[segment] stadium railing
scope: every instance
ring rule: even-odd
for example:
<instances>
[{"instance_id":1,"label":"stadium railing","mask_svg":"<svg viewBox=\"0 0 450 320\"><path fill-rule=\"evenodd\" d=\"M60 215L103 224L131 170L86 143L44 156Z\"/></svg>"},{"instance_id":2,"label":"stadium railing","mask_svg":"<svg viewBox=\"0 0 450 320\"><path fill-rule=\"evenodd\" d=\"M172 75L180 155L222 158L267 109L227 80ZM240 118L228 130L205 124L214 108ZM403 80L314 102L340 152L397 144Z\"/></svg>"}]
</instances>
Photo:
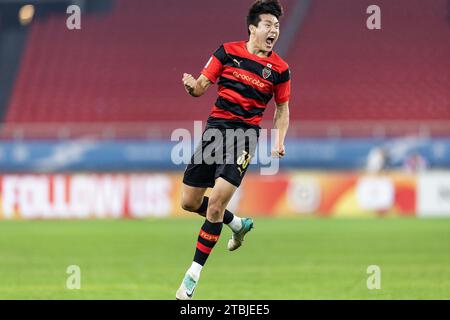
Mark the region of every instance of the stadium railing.
<instances>
[{"instance_id":1,"label":"stadium railing","mask_svg":"<svg viewBox=\"0 0 450 320\"><path fill-rule=\"evenodd\" d=\"M180 128L186 129L193 133L194 125L193 121L180 121L176 122L168 121L157 121L159 122L131 123L7 123L0 125L0 139L5 140L50 139L73 139L77 138L108 139L169 139L173 131ZM378 138L386 138L403 136L438 137L450 137L450 121L425 121L421 122L411 121L334 121L291 121L288 136L292 138L350 138L355 137ZM262 123L262 128L271 129L272 125L270 120ZM206 122L201 122L203 126Z\"/></svg>"}]
</instances>

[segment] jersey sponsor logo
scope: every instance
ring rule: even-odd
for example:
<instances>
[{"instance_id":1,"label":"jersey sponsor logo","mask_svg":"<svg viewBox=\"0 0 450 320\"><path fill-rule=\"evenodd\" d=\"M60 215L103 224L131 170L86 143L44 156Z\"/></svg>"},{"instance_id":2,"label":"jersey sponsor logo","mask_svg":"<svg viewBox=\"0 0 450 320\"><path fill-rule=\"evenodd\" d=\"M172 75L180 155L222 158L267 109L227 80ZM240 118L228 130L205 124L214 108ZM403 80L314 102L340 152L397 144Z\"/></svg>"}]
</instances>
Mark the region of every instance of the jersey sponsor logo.
<instances>
[{"instance_id":1,"label":"jersey sponsor logo","mask_svg":"<svg viewBox=\"0 0 450 320\"><path fill-rule=\"evenodd\" d=\"M212 235L208 233L204 232L206 231L201 230L200 233L200 237L208 241L215 242L217 242L219 238L219 236L217 235Z\"/></svg>"},{"instance_id":2,"label":"jersey sponsor logo","mask_svg":"<svg viewBox=\"0 0 450 320\"><path fill-rule=\"evenodd\" d=\"M265 84L259 80L251 77L247 75L242 74L236 71L234 71L233 74L237 79L241 79L253 84L261 88L264 88L265 86Z\"/></svg>"},{"instance_id":3,"label":"jersey sponsor logo","mask_svg":"<svg viewBox=\"0 0 450 320\"><path fill-rule=\"evenodd\" d=\"M272 73L271 69L270 69L266 67L266 68L263 69L262 74L262 75L264 79L268 79L271 75Z\"/></svg>"}]
</instances>

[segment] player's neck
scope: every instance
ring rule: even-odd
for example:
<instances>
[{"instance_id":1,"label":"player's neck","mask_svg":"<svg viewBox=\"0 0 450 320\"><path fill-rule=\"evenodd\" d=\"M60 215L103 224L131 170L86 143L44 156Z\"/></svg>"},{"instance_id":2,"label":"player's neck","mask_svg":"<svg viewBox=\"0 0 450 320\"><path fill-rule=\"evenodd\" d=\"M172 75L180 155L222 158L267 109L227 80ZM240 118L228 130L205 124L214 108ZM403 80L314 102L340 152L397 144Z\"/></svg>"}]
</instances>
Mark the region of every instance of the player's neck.
<instances>
[{"instance_id":1,"label":"player's neck","mask_svg":"<svg viewBox=\"0 0 450 320\"><path fill-rule=\"evenodd\" d=\"M246 44L247 51L252 54L259 56L257 57L265 58L269 56L270 52L264 51L258 48L254 42L250 39Z\"/></svg>"}]
</instances>

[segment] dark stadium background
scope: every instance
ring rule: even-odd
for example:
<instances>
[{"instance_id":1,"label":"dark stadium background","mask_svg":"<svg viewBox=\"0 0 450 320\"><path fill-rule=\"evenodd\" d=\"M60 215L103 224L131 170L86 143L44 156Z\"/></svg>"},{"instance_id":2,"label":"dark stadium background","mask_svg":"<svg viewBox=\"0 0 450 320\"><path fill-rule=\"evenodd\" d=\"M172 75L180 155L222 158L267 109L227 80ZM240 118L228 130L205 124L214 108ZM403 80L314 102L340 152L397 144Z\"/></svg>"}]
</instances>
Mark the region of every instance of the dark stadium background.
<instances>
[{"instance_id":1,"label":"dark stadium background","mask_svg":"<svg viewBox=\"0 0 450 320\"><path fill-rule=\"evenodd\" d=\"M216 86L200 99L190 98L180 82L184 71L197 76L213 52L224 42L247 40L245 16L251 1L162 0L16 1L0 0L0 248L0 284L0 298L130 298L171 299L192 253L185 245L193 242L200 220L182 211L179 205L181 180L185 164L174 164L170 156L175 144L170 138L175 129L185 128L194 135L194 121L205 121L216 97ZM202 299L404 298L448 298L450 294L450 44L450 0L282 0L286 12L276 50L289 63L292 73L291 122L286 147L287 154L277 175L260 176L260 165L254 164L229 207L241 216L254 216L257 228L239 253L231 257L219 247L197 295ZM246 263L241 276L256 282L241 289L214 274L227 275L226 264ZM366 289L367 266L379 265L386 279L380 291ZM66 289L66 267L80 264L83 286L79 291ZM69 30L66 25L69 4L81 7L81 30ZM366 23L370 4L381 8L381 30L368 30ZM266 112L263 127L270 129L274 108L272 103ZM277 283L276 290L265 291L259 280ZM274 250L274 257L266 259L264 250ZM277 241L291 239L287 247ZM220 283L224 291L213 290Z\"/></svg>"}]
</instances>

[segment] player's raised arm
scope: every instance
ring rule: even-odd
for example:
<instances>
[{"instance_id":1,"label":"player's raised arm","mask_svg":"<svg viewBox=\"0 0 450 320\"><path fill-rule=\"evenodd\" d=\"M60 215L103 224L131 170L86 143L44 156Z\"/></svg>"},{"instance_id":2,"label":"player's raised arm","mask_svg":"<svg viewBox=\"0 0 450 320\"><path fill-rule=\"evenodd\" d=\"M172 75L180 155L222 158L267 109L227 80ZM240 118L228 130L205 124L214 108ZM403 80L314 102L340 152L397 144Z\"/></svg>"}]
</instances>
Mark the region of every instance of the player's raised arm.
<instances>
[{"instance_id":1,"label":"player's raised arm","mask_svg":"<svg viewBox=\"0 0 450 320\"><path fill-rule=\"evenodd\" d=\"M223 65L226 59L226 54L223 46L221 46L210 58L203 69L198 79L196 79L190 74L184 74L182 81L184 86L186 90L190 95L194 97L198 97L202 96L211 85L215 83L222 73L223 69Z\"/></svg>"},{"instance_id":2,"label":"player's raised arm","mask_svg":"<svg viewBox=\"0 0 450 320\"><path fill-rule=\"evenodd\" d=\"M285 155L285 149L284 144L289 125L289 102L283 102L285 103L278 104L275 112L274 119L274 128L277 129L276 143L272 151L272 156L280 158Z\"/></svg>"},{"instance_id":3,"label":"player's raised arm","mask_svg":"<svg viewBox=\"0 0 450 320\"><path fill-rule=\"evenodd\" d=\"M207 90L212 83L208 78L203 75L200 75L198 79L196 80L192 75L184 73L182 80L184 86L186 91L192 96L195 97L199 97L203 95Z\"/></svg>"}]
</instances>

